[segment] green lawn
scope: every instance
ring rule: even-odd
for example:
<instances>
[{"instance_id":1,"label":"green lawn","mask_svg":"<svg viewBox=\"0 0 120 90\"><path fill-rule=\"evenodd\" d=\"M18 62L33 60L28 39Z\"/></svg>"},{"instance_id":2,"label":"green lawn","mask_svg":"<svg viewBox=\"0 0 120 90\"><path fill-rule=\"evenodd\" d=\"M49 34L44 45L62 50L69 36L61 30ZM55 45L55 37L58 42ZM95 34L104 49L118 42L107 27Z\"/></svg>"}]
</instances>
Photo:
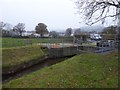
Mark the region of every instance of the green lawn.
<instances>
[{"instance_id":1,"label":"green lawn","mask_svg":"<svg viewBox=\"0 0 120 90\"><path fill-rule=\"evenodd\" d=\"M96 47L96 43L82 43L83 46L91 46Z\"/></svg>"},{"instance_id":2,"label":"green lawn","mask_svg":"<svg viewBox=\"0 0 120 90\"><path fill-rule=\"evenodd\" d=\"M117 52L113 52L109 54L83 54L75 56L62 62L42 69L25 76L22 77L15 80L13 80L5 84L3 84L3 88L118 88L118 56Z\"/></svg>"},{"instance_id":3,"label":"green lawn","mask_svg":"<svg viewBox=\"0 0 120 90\"><path fill-rule=\"evenodd\" d=\"M30 43L34 44L42 42L48 42L48 38L2 38L2 48L8 48L15 47L24 46L32 44Z\"/></svg>"},{"instance_id":4,"label":"green lawn","mask_svg":"<svg viewBox=\"0 0 120 90\"><path fill-rule=\"evenodd\" d=\"M16 47L30 45L32 42L32 44L43 43L55 43L68 42L72 42L72 37L70 38L2 38L2 48L7 48Z\"/></svg>"},{"instance_id":5,"label":"green lawn","mask_svg":"<svg viewBox=\"0 0 120 90\"><path fill-rule=\"evenodd\" d=\"M7 68L19 65L23 63L25 63L35 59L37 59L44 56L45 54L46 53L42 51L40 46L34 45L30 46L24 46L20 47L8 48L3 48L2 51L2 65L3 69L6 68Z\"/></svg>"}]
</instances>

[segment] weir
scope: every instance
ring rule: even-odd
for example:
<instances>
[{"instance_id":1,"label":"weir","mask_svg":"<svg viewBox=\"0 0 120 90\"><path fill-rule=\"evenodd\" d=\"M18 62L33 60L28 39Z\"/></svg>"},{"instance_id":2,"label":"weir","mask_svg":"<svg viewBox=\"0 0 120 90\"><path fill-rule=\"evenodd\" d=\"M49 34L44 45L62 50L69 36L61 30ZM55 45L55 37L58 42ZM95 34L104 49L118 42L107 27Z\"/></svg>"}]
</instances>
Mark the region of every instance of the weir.
<instances>
[{"instance_id":1,"label":"weir","mask_svg":"<svg viewBox=\"0 0 120 90\"><path fill-rule=\"evenodd\" d=\"M55 48L54 47L48 48L49 53L49 57L61 57L74 55L84 53L82 52L86 53L84 52L89 52L93 53L97 51L99 49L97 47L89 46L70 46L66 47L61 47L57 48L59 47Z\"/></svg>"},{"instance_id":2,"label":"weir","mask_svg":"<svg viewBox=\"0 0 120 90\"><path fill-rule=\"evenodd\" d=\"M65 44L59 44L45 45L41 46L47 48L49 53L49 57L57 57L55 58L60 57L61 57L73 55L84 53L101 53L113 50L116 48L112 46L113 47L110 46L102 45L102 47L100 46L85 46L77 44L63 43Z\"/></svg>"}]
</instances>

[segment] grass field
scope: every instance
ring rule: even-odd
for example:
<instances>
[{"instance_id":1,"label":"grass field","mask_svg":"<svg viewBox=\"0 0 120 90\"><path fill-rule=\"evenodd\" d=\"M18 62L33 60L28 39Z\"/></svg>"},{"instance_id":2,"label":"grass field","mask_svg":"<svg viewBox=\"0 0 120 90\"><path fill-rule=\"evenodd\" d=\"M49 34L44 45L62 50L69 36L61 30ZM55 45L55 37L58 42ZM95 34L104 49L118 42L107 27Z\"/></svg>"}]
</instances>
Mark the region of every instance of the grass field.
<instances>
[{"instance_id":1,"label":"grass field","mask_svg":"<svg viewBox=\"0 0 120 90\"><path fill-rule=\"evenodd\" d=\"M54 43L67 42L71 41L71 37L70 39L68 38L2 38L2 48L7 48L16 47L29 45L33 44L32 45L39 43Z\"/></svg>"},{"instance_id":2,"label":"grass field","mask_svg":"<svg viewBox=\"0 0 120 90\"><path fill-rule=\"evenodd\" d=\"M23 63L25 63L35 59L37 59L44 56L45 54L46 53L42 51L40 46L34 45L30 46L25 46L19 47L15 48L17 47L13 48L3 48L2 51L2 65L3 69L6 68L7 68L19 65Z\"/></svg>"},{"instance_id":3,"label":"grass field","mask_svg":"<svg viewBox=\"0 0 120 90\"><path fill-rule=\"evenodd\" d=\"M13 80L5 84L3 84L3 88L118 88L118 54L117 52L113 52L109 54L83 54L75 56L62 62L42 69L25 76L22 77L15 80Z\"/></svg>"},{"instance_id":4,"label":"grass field","mask_svg":"<svg viewBox=\"0 0 120 90\"><path fill-rule=\"evenodd\" d=\"M73 38L72 37L68 38L70 37L66 38L68 37L62 37L60 38L2 38L2 48L7 48L18 47L30 45L36 45L38 43L73 43ZM82 43L83 46L96 46L96 44L94 43Z\"/></svg>"}]
</instances>

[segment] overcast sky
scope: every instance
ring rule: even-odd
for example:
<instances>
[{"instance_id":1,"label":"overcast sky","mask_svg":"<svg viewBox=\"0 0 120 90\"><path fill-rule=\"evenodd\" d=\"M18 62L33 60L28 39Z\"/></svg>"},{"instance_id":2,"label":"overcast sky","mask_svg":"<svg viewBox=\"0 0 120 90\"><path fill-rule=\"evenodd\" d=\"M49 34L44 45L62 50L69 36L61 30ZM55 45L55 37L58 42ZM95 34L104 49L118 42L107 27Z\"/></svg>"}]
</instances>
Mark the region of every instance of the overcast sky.
<instances>
[{"instance_id":1,"label":"overcast sky","mask_svg":"<svg viewBox=\"0 0 120 90\"><path fill-rule=\"evenodd\" d=\"M74 14L78 11L75 9L75 5L73 1L71 0L0 0L0 21L6 22L12 24L13 26L20 22L23 23L25 23L26 27L26 30L30 30L28 31L34 30L35 26L39 23L45 23L48 27L49 30L53 30L60 29L64 30L70 27L73 28L77 28L85 26L86 25L82 23L78 23L82 20L78 14Z\"/></svg>"}]
</instances>

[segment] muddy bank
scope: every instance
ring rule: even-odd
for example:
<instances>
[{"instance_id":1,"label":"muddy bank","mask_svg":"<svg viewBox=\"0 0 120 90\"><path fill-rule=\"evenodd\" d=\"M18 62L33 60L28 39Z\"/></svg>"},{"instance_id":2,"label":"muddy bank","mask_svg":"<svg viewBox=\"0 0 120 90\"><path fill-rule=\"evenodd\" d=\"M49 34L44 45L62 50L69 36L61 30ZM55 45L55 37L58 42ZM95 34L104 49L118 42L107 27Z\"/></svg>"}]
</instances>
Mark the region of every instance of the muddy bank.
<instances>
[{"instance_id":1,"label":"muddy bank","mask_svg":"<svg viewBox=\"0 0 120 90\"><path fill-rule=\"evenodd\" d=\"M23 68L18 68L17 67L16 71L9 73L3 73L2 76L2 82L5 83L13 79L19 78L20 77L24 75L26 75L33 72L41 69L48 66L58 63L67 59L68 58L70 58L74 56L75 55L69 56L57 58L53 58L45 57L45 58L41 60L41 59L37 61L40 61L35 63L37 64L33 63L35 64L31 65L30 64L25 66L24 64ZM22 65L20 66L22 67Z\"/></svg>"}]
</instances>

